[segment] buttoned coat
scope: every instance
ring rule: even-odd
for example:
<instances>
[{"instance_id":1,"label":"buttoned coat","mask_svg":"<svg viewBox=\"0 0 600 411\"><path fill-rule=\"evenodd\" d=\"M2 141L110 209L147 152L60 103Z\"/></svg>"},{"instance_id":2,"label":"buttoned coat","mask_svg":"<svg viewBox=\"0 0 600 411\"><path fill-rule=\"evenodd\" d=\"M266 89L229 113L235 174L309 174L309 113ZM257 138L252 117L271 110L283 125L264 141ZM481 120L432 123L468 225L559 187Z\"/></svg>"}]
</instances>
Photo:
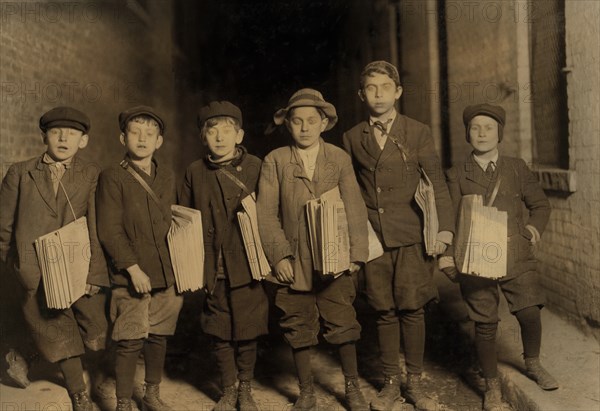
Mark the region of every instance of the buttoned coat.
<instances>
[{"instance_id":1,"label":"buttoned coat","mask_svg":"<svg viewBox=\"0 0 600 411\"><path fill-rule=\"evenodd\" d=\"M454 215L452 211L452 205L441 167L430 131L426 125L402 115L398 114L393 123L383 150L378 145L373 134L373 128L365 120L343 134L343 143L346 150L351 156L364 200L366 204L370 221L383 244L388 248L406 246L423 242L423 216L414 198L420 177L419 167L423 168L433 184L440 231L454 232ZM392 140L396 139L402 147L402 152Z\"/></svg>"},{"instance_id":2,"label":"buttoned coat","mask_svg":"<svg viewBox=\"0 0 600 411\"><path fill-rule=\"evenodd\" d=\"M532 245L530 241L532 234L525 226L530 225L536 228L540 235L544 232L551 213L550 204L537 179L522 159L504 156L498 158L494 178L490 180L482 169L470 154L463 163L450 168L446 173L454 210L458 212L462 196L470 194L482 194L485 204L491 195L498 177L500 180L499 189L492 206L507 213L508 252L507 257L507 278L513 277L527 271L536 269L536 261L532 252ZM454 255L454 247L449 247L445 254L450 256ZM528 214L523 214L526 209Z\"/></svg>"},{"instance_id":3,"label":"buttoned coat","mask_svg":"<svg viewBox=\"0 0 600 411\"><path fill-rule=\"evenodd\" d=\"M168 248L167 235L171 222L171 207L176 201L176 190L174 174L170 169L160 166L156 160L152 160L155 173L154 180L138 168L126 157L128 162L147 183L160 200L160 205L155 202L141 184L125 169L118 164L103 170L99 177L97 193L97 217L99 238L108 255L111 268L111 281L113 285L128 286L131 279L125 269L137 264L150 279L152 289L169 287L174 284L174 277Z\"/></svg>"},{"instance_id":4,"label":"buttoned coat","mask_svg":"<svg viewBox=\"0 0 600 411\"><path fill-rule=\"evenodd\" d=\"M237 212L242 210L241 201L248 194L228 177L223 173L219 172L219 167L205 159L201 159L191 164L186 171L185 177L180 194L179 204L200 210L202 214L205 252L205 266L204 270L206 285L209 292L213 292L216 282L218 257L222 249L228 279L231 287L238 287L248 284L252 281L252 276L247 258L237 217ZM224 167L229 172L241 181L250 193L255 192L261 167L261 160L244 152L241 158Z\"/></svg>"},{"instance_id":5,"label":"buttoned coat","mask_svg":"<svg viewBox=\"0 0 600 411\"><path fill-rule=\"evenodd\" d=\"M309 242L305 206L307 202L338 186L347 216L350 242L350 260L354 262L366 262L368 256L367 217L366 209L360 193L350 158L343 150L320 139L314 174L312 180L308 179L296 148L292 146L278 148L267 155L263 162L259 183L259 192L257 205L260 235L267 257L274 267L281 259L289 256L293 257L294 281L290 288L301 291L311 290L313 285L313 265Z\"/></svg>"}]
</instances>

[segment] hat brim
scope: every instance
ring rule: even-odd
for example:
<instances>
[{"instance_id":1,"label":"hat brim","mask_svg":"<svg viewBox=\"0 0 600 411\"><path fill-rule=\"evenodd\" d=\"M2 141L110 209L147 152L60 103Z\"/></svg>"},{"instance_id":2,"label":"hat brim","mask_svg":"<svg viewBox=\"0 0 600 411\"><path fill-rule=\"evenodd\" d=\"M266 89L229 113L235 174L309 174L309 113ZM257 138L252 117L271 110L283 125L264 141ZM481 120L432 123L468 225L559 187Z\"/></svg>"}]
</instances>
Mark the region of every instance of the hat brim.
<instances>
[{"instance_id":1,"label":"hat brim","mask_svg":"<svg viewBox=\"0 0 600 411\"><path fill-rule=\"evenodd\" d=\"M123 119L121 126L121 131L124 132L126 131L127 125L131 119L141 116L145 116L149 117L153 119L157 122L162 133L164 133L165 127L163 120L156 114L150 111L144 110L139 111L130 113L127 117Z\"/></svg>"},{"instance_id":2,"label":"hat brim","mask_svg":"<svg viewBox=\"0 0 600 411\"><path fill-rule=\"evenodd\" d=\"M305 99L307 100L301 99L294 102L287 107L278 110L273 116L273 120L276 125L280 125L283 124L288 113L291 109L299 107L313 107L321 109L329 120L327 125L324 131L328 131L334 127L338 120L338 117L334 106L330 103L311 100Z\"/></svg>"},{"instance_id":3,"label":"hat brim","mask_svg":"<svg viewBox=\"0 0 600 411\"><path fill-rule=\"evenodd\" d=\"M56 128L63 127L70 128L81 131L85 134L87 134L89 130L85 125L76 121L63 119L61 120L57 120L49 122L44 125L43 131L45 132L52 128Z\"/></svg>"}]
</instances>

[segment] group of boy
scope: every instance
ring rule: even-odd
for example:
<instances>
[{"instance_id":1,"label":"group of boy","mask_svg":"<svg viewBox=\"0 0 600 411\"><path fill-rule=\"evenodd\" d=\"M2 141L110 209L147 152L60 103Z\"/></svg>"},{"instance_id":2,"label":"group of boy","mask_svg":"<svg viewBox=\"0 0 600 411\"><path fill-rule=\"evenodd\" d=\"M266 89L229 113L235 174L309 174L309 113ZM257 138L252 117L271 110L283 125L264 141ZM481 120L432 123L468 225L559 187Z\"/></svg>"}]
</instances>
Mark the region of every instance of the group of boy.
<instances>
[{"instance_id":1,"label":"group of boy","mask_svg":"<svg viewBox=\"0 0 600 411\"><path fill-rule=\"evenodd\" d=\"M502 399L496 368L495 336L498 320L498 285L521 325L527 374L546 390L559 387L539 362L541 336L540 309L545 301L535 282L535 260L530 247L539 240L551 213L547 198L523 161L497 154L506 117L502 107L483 104L466 107L464 114L467 140L474 149L465 162L443 173L428 127L397 112L395 106L403 91L397 69L383 60L369 63L361 73L359 96L369 110L369 118L343 134L343 149L325 142L320 134L331 129L338 120L336 109L315 89L299 89L273 117L275 125L285 125L293 140L268 154L262 162L241 145L244 135L241 109L228 102L216 101L198 111L198 127L209 154L189 165L177 199L174 173L159 164L153 154L162 144L166 123L151 107L137 106L119 114L120 140L127 152L123 162L97 173L75 154L87 145L90 122L86 115L68 106L52 109L39 119L46 151L42 156L10 166L1 189L0 249L2 261L8 265L25 290L21 308L37 347L47 360L58 363L75 410L95 410L84 383L81 357L86 350L103 350L108 322L105 314L106 288L110 286L110 317L116 349L115 364L117 411L137 410L132 397L137 358L143 351L145 364L145 391L141 407L148 410L169 410L159 393L169 334L173 336L183 299L175 290L175 281L166 238L171 221L171 205L177 203L201 211L206 258L204 267L206 298L201 317L202 330L212 337L223 393L214 410L259 410L251 392L259 337L268 333L269 302L262 282L253 280L236 217L247 195L256 200L261 241L273 271L266 279L275 284L274 302L280 313L279 325L292 350L300 391L293 410L316 410L318 406L311 366L311 348L317 345L321 328L326 341L338 348L345 385L345 400L349 410L390 410L406 400L420 410L439 410L437 398L424 390L422 380L425 339L425 306L439 297L433 282L434 259L425 254L423 235L423 217L413 199L423 169L433 182L439 226L433 254L441 255L440 267L452 281L458 281L476 330L476 349L485 381L483 409L488 410L509 409ZM493 206L508 212L509 260L508 276L500 281L459 274L452 259L456 214L463 194L489 195L499 179L503 181ZM77 216L88 216L92 257L85 295L67 310L48 310L44 298L40 270L32 245L36 238L70 223ZM314 269L305 204L332 190L339 190L348 222L350 269L338 276L322 276ZM361 330L353 304L357 291L352 276L361 269L365 271L367 300L376 313L376 324L384 383L377 395L368 403L360 389L356 349ZM383 247L383 255L369 262L368 221ZM407 374L402 390L399 350L402 336ZM522 203L530 212L525 220Z\"/></svg>"}]
</instances>

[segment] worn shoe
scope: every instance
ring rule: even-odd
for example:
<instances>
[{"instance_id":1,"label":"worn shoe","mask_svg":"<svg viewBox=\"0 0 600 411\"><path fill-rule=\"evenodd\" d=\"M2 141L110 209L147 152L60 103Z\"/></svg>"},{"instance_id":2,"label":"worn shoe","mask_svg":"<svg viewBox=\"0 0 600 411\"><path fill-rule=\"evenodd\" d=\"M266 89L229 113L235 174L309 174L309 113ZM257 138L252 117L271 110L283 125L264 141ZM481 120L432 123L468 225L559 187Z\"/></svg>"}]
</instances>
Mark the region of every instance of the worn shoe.
<instances>
[{"instance_id":1,"label":"worn shoe","mask_svg":"<svg viewBox=\"0 0 600 411\"><path fill-rule=\"evenodd\" d=\"M142 411L173 411L160 397L159 386L158 384L145 384L145 392L144 396L142 400Z\"/></svg>"},{"instance_id":2,"label":"worn shoe","mask_svg":"<svg viewBox=\"0 0 600 411\"><path fill-rule=\"evenodd\" d=\"M435 398L424 391L421 378L422 378L421 374L415 374L409 373L407 377L407 384L405 392L404 390L404 395L407 401L413 404L418 411L435 411L441 409L441 406Z\"/></svg>"},{"instance_id":3,"label":"worn shoe","mask_svg":"<svg viewBox=\"0 0 600 411\"><path fill-rule=\"evenodd\" d=\"M22 355L14 349L10 349L8 353L6 354L5 359L8 365L7 374L12 380L19 388L25 388L29 386L30 382L28 378L28 365L26 361Z\"/></svg>"},{"instance_id":4,"label":"worn shoe","mask_svg":"<svg viewBox=\"0 0 600 411\"><path fill-rule=\"evenodd\" d=\"M73 411L95 411L99 410L96 404L91 400L86 391L81 391L83 392L73 394L71 397Z\"/></svg>"},{"instance_id":5,"label":"worn shoe","mask_svg":"<svg viewBox=\"0 0 600 411\"><path fill-rule=\"evenodd\" d=\"M259 411L258 407L252 396L251 389L251 381L240 381L238 388L238 395L239 411Z\"/></svg>"},{"instance_id":6,"label":"worn shoe","mask_svg":"<svg viewBox=\"0 0 600 411\"><path fill-rule=\"evenodd\" d=\"M116 411L139 411L138 407L132 399L124 398L119 398L121 399L117 399L117 404Z\"/></svg>"},{"instance_id":7,"label":"worn shoe","mask_svg":"<svg viewBox=\"0 0 600 411\"><path fill-rule=\"evenodd\" d=\"M224 387L222 396L213 409L213 411L236 411L236 406L238 398L238 392L234 384L230 386Z\"/></svg>"},{"instance_id":8,"label":"worn shoe","mask_svg":"<svg viewBox=\"0 0 600 411\"><path fill-rule=\"evenodd\" d=\"M502 396L500 382L499 377L493 378L486 378L486 391L484 395L483 411L512 411L512 407L507 403L502 400Z\"/></svg>"},{"instance_id":9,"label":"worn shoe","mask_svg":"<svg viewBox=\"0 0 600 411\"><path fill-rule=\"evenodd\" d=\"M554 390L560 387L556 379L544 369L540 362L539 357L535 357L533 358L525 358L526 371L526 375L537 383L539 387L545 390Z\"/></svg>"},{"instance_id":10,"label":"worn shoe","mask_svg":"<svg viewBox=\"0 0 600 411\"><path fill-rule=\"evenodd\" d=\"M300 394L293 407L292 406L292 411L317 411L317 398L314 391L313 379L311 378L308 382L304 384L300 384Z\"/></svg>"},{"instance_id":11,"label":"worn shoe","mask_svg":"<svg viewBox=\"0 0 600 411\"><path fill-rule=\"evenodd\" d=\"M398 401L404 403L405 399L400 395L400 380L399 375L392 375L388 376L385 376L384 385L375 398L371 402L370 406L372 411L388 411L392 409L395 402Z\"/></svg>"},{"instance_id":12,"label":"worn shoe","mask_svg":"<svg viewBox=\"0 0 600 411\"><path fill-rule=\"evenodd\" d=\"M345 377L345 397L346 403L350 411L369 411L369 406L364 397L359 384L358 377Z\"/></svg>"}]
</instances>

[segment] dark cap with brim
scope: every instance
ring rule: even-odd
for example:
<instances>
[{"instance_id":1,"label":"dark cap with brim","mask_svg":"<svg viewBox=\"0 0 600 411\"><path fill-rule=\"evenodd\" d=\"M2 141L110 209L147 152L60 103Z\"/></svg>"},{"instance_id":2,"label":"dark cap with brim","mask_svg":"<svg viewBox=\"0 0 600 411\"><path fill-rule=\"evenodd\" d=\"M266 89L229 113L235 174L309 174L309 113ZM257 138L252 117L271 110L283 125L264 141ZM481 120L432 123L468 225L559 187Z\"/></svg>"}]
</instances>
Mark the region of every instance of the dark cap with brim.
<instances>
[{"instance_id":1,"label":"dark cap with brim","mask_svg":"<svg viewBox=\"0 0 600 411\"><path fill-rule=\"evenodd\" d=\"M128 109L124 111L119 114L119 125L122 132L126 132L127 125L130 120L136 117L142 116L146 116L152 118L158 123L161 133L164 133L165 127L165 123L152 107L148 106L140 105Z\"/></svg>"},{"instance_id":2,"label":"dark cap with brim","mask_svg":"<svg viewBox=\"0 0 600 411\"><path fill-rule=\"evenodd\" d=\"M506 114L504 109L500 106L492 105L485 103L481 104L471 105L465 108L463 112L463 121L465 126L467 127L470 121L476 116L480 115L484 115L492 118L498 122L501 126L505 126L505 120Z\"/></svg>"},{"instance_id":3,"label":"dark cap with brim","mask_svg":"<svg viewBox=\"0 0 600 411\"><path fill-rule=\"evenodd\" d=\"M39 127L44 132L52 128L65 127L75 129L81 131L85 134L87 134L91 127L91 122L87 115L80 111L71 107L63 106L61 107L55 107L42 115L39 121Z\"/></svg>"},{"instance_id":4,"label":"dark cap with brim","mask_svg":"<svg viewBox=\"0 0 600 411\"><path fill-rule=\"evenodd\" d=\"M236 106L228 101L213 101L199 110L197 120L199 129L201 128L206 121L211 118L224 116L233 118L237 120L239 124L240 128L242 128L243 122L241 110Z\"/></svg>"}]
</instances>

